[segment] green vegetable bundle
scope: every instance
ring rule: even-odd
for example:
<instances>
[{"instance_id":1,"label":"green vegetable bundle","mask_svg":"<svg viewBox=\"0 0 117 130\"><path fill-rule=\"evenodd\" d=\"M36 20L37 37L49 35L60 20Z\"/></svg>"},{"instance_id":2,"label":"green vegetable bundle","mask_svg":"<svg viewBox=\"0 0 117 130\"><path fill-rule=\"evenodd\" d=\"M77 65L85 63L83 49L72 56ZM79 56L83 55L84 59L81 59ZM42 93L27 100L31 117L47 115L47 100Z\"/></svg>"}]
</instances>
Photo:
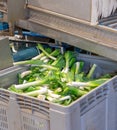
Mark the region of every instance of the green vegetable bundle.
<instances>
[{"instance_id":1,"label":"green vegetable bundle","mask_svg":"<svg viewBox=\"0 0 117 130\"><path fill-rule=\"evenodd\" d=\"M45 100L63 105L68 105L82 96L86 94L93 89L100 85L106 81L111 77L109 74L105 76L103 76L97 79L93 78L93 76L97 67L96 63L92 65L87 72L84 71L84 67L85 63L82 61L77 61L76 55L75 53L71 51L67 51L63 54L62 55L59 49L57 49L53 50L49 48L45 48L40 44L38 44L38 47L41 52L38 56L35 57L30 60L13 63L16 65L23 64L29 64L31 65L29 70L18 74L18 84L13 84L7 89L13 92L19 93L23 95L31 96L37 98L41 100Z\"/></svg>"}]
</instances>

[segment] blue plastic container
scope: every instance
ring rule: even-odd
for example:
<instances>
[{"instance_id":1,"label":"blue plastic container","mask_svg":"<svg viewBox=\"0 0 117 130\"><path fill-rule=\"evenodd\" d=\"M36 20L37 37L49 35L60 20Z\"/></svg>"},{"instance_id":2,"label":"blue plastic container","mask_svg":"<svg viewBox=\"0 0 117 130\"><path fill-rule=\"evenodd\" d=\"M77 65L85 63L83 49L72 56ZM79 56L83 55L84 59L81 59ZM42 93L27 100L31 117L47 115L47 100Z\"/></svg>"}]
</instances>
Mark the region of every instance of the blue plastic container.
<instances>
[{"instance_id":1,"label":"blue plastic container","mask_svg":"<svg viewBox=\"0 0 117 130\"><path fill-rule=\"evenodd\" d=\"M28 31L24 31L22 32L23 36L30 36L34 37L47 38L47 37L41 34L36 33L34 32ZM15 31L15 34L18 34L18 31Z\"/></svg>"},{"instance_id":2,"label":"blue plastic container","mask_svg":"<svg viewBox=\"0 0 117 130\"><path fill-rule=\"evenodd\" d=\"M0 30L4 30L9 29L9 26L7 22L0 22Z\"/></svg>"},{"instance_id":3,"label":"blue plastic container","mask_svg":"<svg viewBox=\"0 0 117 130\"><path fill-rule=\"evenodd\" d=\"M30 59L39 54L38 49L36 47L32 47L30 48L26 48L28 49L21 50L16 53L13 53L13 59L15 62L20 61L26 60Z\"/></svg>"}]
</instances>

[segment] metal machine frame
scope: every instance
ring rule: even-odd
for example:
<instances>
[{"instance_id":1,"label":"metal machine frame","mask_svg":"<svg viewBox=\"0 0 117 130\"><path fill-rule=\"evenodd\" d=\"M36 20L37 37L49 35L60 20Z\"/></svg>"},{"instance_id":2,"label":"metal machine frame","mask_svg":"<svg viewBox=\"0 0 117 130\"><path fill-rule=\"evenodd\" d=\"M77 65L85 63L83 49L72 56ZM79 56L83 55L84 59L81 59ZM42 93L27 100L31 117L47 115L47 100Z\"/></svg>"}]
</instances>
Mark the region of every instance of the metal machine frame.
<instances>
[{"instance_id":1,"label":"metal machine frame","mask_svg":"<svg viewBox=\"0 0 117 130\"><path fill-rule=\"evenodd\" d=\"M22 8L24 10L22 11L21 11L19 16L24 16L24 14L26 14L25 17L19 17L16 21L14 17L15 25L21 28L30 30L44 35L55 39L59 41L65 42L69 44L92 52L106 57L110 58L114 60L117 60L117 32L115 29L109 28L105 26L98 25L91 25L90 22L89 22L73 17L58 13L39 7L37 6L39 5L33 6L35 3L32 5L28 4L28 0L20 0L19 4L15 5L17 3L15 2L14 6L18 8ZM9 0L10 3L8 8L14 7L13 6L13 1L15 0ZM13 17L11 17L11 21L12 19ZM18 12L15 13L18 14ZM9 15L13 13L8 14Z\"/></svg>"}]
</instances>

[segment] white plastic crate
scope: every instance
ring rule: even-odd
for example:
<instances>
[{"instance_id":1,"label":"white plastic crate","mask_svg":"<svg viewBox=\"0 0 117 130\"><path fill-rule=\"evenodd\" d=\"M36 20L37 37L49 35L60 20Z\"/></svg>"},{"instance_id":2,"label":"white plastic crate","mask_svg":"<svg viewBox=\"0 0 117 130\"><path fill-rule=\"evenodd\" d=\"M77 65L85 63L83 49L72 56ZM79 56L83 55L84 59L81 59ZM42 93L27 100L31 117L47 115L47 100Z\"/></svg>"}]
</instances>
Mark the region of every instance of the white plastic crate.
<instances>
[{"instance_id":1,"label":"white plastic crate","mask_svg":"<svg viewBox=\"0 0 117 130\"><path fill-rule=\"evenodd\" d=\"M20 130L61 130L59 129L66 130L93 130L91 129L100 130L107 130L107 126L108 118L107 119L108 114L108 110L107 106L108 102L108 96L110 89L110 87L107 82L107 84L103 85L91 92L87 95L76 101L74 103L67 107L60 106L56 104L48 103L49 102L39 101L40 100L34 98L28 97L13 93L10 92L8 99L9 102L4 109L7 113L6 117L9 124L6 124L10 127L7 129L10 130L11 126L13 130L15 130L18 126ZM5 93L3 98L6 98L8 91L4 90L0 90L2 92L0 93ZM2 109L4 104L0 104L0 108ZM12 116L12 114L18 115L17 116Z\"/></svg>"},{"instance_id":2,"label":"white plastic crate","mask_svg":"<svg viewBox=\"0 0 117 130\"><path fill-rule=\"evenodd\" d=\"M108 98L109 89L107 84L92 92L86 96L75 102L71 105L67 107L65 107L46 102L43 102L33 98L21 96L22 95L17 95L16 98L18 104L20 108L19 108L21 119L20 117L21 122L22 130L60 130L93 130L91 129L100 130L106 130L107 114L107 107L106 107L108 100L107 96Z\"/></svg>"},{"instance_id":3,"label":"white plastic crate","mask_svg":"<svg viewBox=\"0 0 117 130\"><path fill-rule=\"evenodd\" d=\"M111 92L112 85L114 81L112 77L109 81L93 90L91 92L77 100L73 103L67 107L52 103L46 101L42 101L35 98L25 96L10 92L8 90L0 89L0 93L5 93L4 98L8 97L8 102L5 108L5 110L8 110L7 115L8 124L8 128L2 130L16 130L18 127L18 130L110 130L108 126L109 122L109 104L110 100L109 96ZM102 71L98 70L101 74L103 73L110 72L115 72L116 70L115 66L117 65L116 62L108 61L107 59L103 58L98 58L90 56L80 55L79 54L79 59L83 59L86 62L95 63L102 67ZM16 70L12 69L12 71L8 71L1 74L0 75L0 86L4 87L16 82L17 73L21 71L22 71L22 69ZM0 105L0 110L3 106L4 105ZM8 94L10 96L7 96L7 92ZM17 119L16 117L17 114Z\"/></svg>"},{"instance_id":4,"label":"white plastic crate","mask_svg":"<svg viewBox=\"0 0 117 130\"><path fill-rule=\"evenodd\" d=\"M13 66L13 60L11 56L11 51L9 45L9 41L7 37L1 36L0 37L0 70L2 70L10 67Z\"/></svg>"},{"instance_id":5,"label":"white plastic crate","mask_svg":"<svg viewBox=\"0 0 117 130\"><path fill-rule=\"evenodd\" d=\"M20 119L19 121L20 118L19 115L20 115L18 110L18 106L16 101L12 99L12 94L7 91L7 92L3 90L0 90L0 130L16 130L17 127L17 130L20 130L21 127L19 123L20 123ZM15 96L14 94L13 96Z\"/></svg>"}]
</instances>

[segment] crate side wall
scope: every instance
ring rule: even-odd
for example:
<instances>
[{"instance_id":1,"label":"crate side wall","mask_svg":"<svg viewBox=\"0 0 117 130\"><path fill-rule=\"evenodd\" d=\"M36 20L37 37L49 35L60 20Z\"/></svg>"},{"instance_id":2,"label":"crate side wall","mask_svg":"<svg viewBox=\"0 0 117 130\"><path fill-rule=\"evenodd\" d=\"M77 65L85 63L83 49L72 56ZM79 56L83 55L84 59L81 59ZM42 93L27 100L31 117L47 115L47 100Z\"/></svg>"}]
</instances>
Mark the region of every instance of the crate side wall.
<instances>
[{"instance_id":1,"label":"crate side wall","mask_svg":"<svg viewBox=\"0 0 117 130\"><path fill-rule=\"evenodd\" d=\"M111 90L109 96L109 100L108 109L109 113L108 118L108 130L117 130L117 113L116 115L117 111L116 113L117 109L117 76L116 76L112 79Z\"/></svg>"}]
</instances>

